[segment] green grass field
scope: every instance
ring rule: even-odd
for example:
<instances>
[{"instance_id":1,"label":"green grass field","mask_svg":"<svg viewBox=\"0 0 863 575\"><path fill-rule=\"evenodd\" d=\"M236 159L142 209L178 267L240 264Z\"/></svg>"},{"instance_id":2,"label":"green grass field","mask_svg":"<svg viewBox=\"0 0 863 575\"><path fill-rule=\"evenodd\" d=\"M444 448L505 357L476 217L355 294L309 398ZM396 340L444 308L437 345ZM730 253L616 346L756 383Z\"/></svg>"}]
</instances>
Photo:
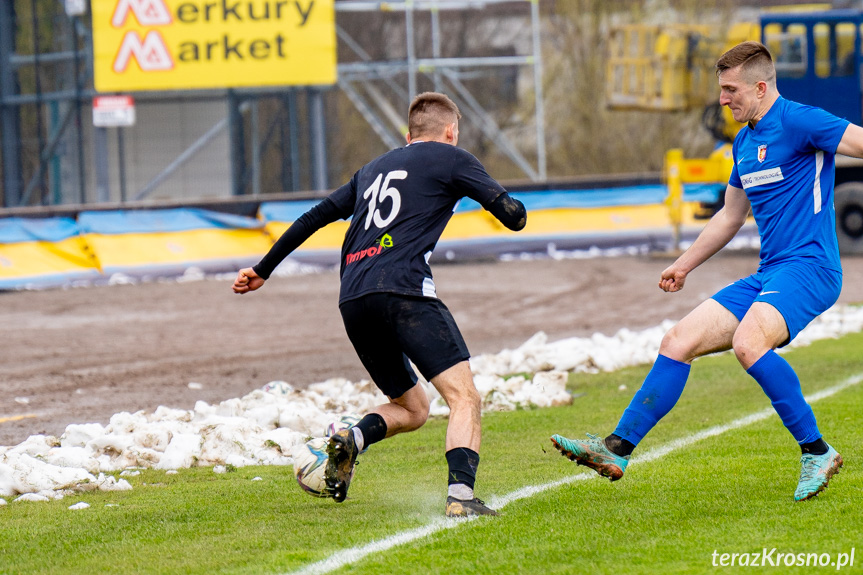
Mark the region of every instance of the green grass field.
<instances>
[{"instance_id":1,"label":"green grass field","mask_svg":"<svg viewBox=\"0 0 863 575\"><path fill-rule=\"evenodd\" d=\"M831 561L855 549L855 563L842 572L863 572L863 426L863 382L813 404L823 434L844 456L846 465L825 492L810 502L795 503L792 497L799 471L799 450L776 416L678 449L653 461L632 464L623 480L613 484L604 479L577 480L506 504L500 517L461 521L443 521L446 471L443 455L445 420L430 421L422 430L378 444L360 459L348 501L342 504L308 497L296 487L290 468L254 467L219 475L208 469L181 470L176 476L150 470L130 479L133 491L83 494L48 503L10 503L0 509L0 573L248 573L279 574L300 570L337 553L432 524L431 533L339 567L338 573L577 573L836 572L836 566L760 568L714 567L723 553L751 553L777 549L770 557L774 563L778 553L830 554ZM477 494L491 504L522 487L544 484L588 471L559 456L547 439L552 434L609 433L648 370L645 366L608 374L572 376L575 400L571 407L486 414ZM769 408L768 400L730 354L698 360L680 402L635 452L642 455L673 441ZM786 356L801 377L807 395L863 373L863 333L791 351ZM82 500L91 508L72 512L67 508Z\"/></svg>"}]
</instances>

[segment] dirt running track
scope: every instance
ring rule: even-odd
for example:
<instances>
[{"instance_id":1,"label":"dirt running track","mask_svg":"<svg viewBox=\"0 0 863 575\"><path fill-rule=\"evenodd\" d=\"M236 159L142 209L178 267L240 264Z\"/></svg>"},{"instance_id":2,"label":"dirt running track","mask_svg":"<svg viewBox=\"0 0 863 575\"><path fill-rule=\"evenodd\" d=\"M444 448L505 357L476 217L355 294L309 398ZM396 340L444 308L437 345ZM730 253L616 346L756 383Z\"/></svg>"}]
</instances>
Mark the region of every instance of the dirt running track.
<instances>
[{"instance_id":1,"label":"dirt running track","mask_svg":"<svg viewBox=\"0 0 863 575\"><path fill-rule=\"evenodd\" d=\"M355 379L367 377L345 336L337 308L338 276L335 272L273 279L259 292L242 296L232 294L229 281L173 282L0 294L0 321L4 327L0 359L0 445L15 445L35 433L60 435L69 423L105 422L119 411L153 410L160 405L190 409L198 399L211 403L242 396L272 380L286 380L298 386L339 376ZM678 319L719 288L755 270L758 257L753 253L721 254L694 272L681 293L667 295L656 287L660 272L671 261L648 257L553 261L549 260L435 265L434 270L439 295L452 311L474 355L518 346L539 330L554 339L650 327L667 318ZM863 258L845 258L845 281L840 302L863 302ZM189 382L200 384L200 389L190 389Z\"/></svg>"}]
</instances>

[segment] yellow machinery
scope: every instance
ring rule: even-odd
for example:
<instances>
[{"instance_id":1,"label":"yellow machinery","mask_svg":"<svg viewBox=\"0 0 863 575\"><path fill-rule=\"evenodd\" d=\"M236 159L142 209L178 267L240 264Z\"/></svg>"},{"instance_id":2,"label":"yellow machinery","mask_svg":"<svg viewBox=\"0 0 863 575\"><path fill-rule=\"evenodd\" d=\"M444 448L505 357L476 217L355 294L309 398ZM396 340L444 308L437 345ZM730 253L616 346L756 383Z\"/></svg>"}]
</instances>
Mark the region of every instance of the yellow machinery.
<instances>
[{"instance_id":1,"label":"yellow machinery","mask_svg":"<svg viewBox=\"0 0 863 575\"><path fill-rule=\"evenodd\" d=\"M716 100L717 88L713 67L718 55L734 45L747 40L758 40L761 34L758 25L746 23L732 26L725 39L718 39L714 30L710 26L678 24L656 25L626 25L613 28L610 33L606 80L606 99L610 108L667 111L682 111L700 109Z\"/></svg>"},{"instance_id":2,"label":"yellow machinery","mask_svg":"<svg viewBox=\"0 0 863 575\"><path fill-rule=\"evenodd\" d=\"M606 83L606 96L609 107L622 110L628 109L666 111L684 111L706 108L716 100L716 80L713 69L716 57L729 47L746 40L759 38L759 27L755 24L738 24L730 30L727 38L720 40L710 26L677 24L663 25L636 25L617 26L610 33ZM741 126L733 120L729 110L714 107L704 117L714 114L711 131L717 139L724 142L708 158L686 159L682 149L670 150L666 155L664 172L669 188L668 205L674 230L675 250L679 245L682 210L683 183L727 182L732 166L730 142Z\"/></svg>"},{"instance_id":3,"label":"yellow machinery","mask_svg":"<svg viewBox=\"0 0 863 575\"><path fill-rule=\"evenodd\" d=\"M665 201L669 209L669 217L673 227L673 248L679 251L681 236L681 229L683 218L683 183L694 183L727 182L731 172L733 161L730 144L726 144L716 149L708 158L700 159L685 159L683 149L671 149L666 152L664 170L664 174L669 193ZM696 213L696 217L708 217L713 214L700 214Z\"/></svg>"},{"instance_id":4,"label":"yellow machinery","mask_svg":"<svg viewBox=\"0 0 863 575\"><path fill-rule=\"evenodd\" d=\"M710 38L710 28L706 26L671 24L667 25L630 25L614 28L609 39L609 54L606 89L607 101L611 108L668 111L687 110L701 105L701 94L706 94L711 48L716 42Z\"/></svg>"},{"instance_id":5,"label":"yellow machinery","mask_svg":"<svg viewBox=\"0 0 863 575\"><path fill-rule=\"evenodd\" d=\"M722 194L732 168L731 143L742 125L734 121L729 110L719 106L714 64L719 55L734 45L747 40L761 40L774 56L780 93L794 100L821 107L854 123L863 124L863 10L833 10L829 4L809 4L762 11L758 22L735 24L724 34L710 26L678 24L618 26L610 31L606 83L606 97L609 108L648 110L669 112L704 109L703 123L720 145L708 158L686 159L682 150L671 150L666 154L664 175L669 187L668 205L677 240L680 233L683 184L715 182ZM863 253L863 163L837 158L835 201L840 249L843 253ZM701 211L701 216L711 216L714 206Z\"/></svg>"}]
</instances>

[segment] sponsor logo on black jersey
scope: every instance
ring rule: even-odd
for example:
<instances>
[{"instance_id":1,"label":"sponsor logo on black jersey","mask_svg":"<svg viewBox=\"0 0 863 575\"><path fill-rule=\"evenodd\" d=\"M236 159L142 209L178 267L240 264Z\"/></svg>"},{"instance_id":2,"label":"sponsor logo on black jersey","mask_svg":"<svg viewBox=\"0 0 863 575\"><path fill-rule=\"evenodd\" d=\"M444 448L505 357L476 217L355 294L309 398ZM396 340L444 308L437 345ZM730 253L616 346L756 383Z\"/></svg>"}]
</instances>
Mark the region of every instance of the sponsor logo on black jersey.
<instances>
[{"instance_id":1,"label":"sponsor logo on black jersey","mask_svg":"<svg viewBox=\"0 0 863 575\"><path fill-rule=\"evenodd\" d=\"M368 257L370 258L378 255L384 250L393 246L393 242L392 237L388 234L386 234L375 240L375 245L372 246L354 253L347 254L345 264L349 265Z\"/></svg>"}]
</instances>

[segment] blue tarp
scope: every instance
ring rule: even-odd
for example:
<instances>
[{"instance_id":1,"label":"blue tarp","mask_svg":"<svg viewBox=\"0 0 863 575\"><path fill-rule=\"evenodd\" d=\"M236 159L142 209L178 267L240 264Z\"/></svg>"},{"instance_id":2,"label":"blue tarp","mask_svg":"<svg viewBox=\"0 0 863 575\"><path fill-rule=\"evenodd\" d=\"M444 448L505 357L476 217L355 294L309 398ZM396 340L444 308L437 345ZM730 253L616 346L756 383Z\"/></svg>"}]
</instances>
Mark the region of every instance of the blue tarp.
<instances>
[{"instance_id":1,"label":"blue tarp","mask_svg":"<svg viewBox=\"0 0 863 575\"><path fill-rule=\"evenodd\" d=\"M306 212L319 203L322 200L301 200L297 201L262 202L259 207L259 214L262 219L268 222L293 222Z\"/></svg>"},{"instance_id":2,"label":"blue tarp","mask_svg":"<svg viewBox=\"0 0 863 575\"><path fill-rule=\"evenodd\" d=\"M174 209L97 211L85 211L78 214L78 224L82 233L92 233L110 235L129 233L145 233L178 232L205 229L260 229L264 224L257 219L193 208L178 208Z\"/></svg>"},{"instance_id":3,"label":"blue tarp","mask_svg":"<svg viewBox=\"0 0 863 575\"><path fill-rule=\"evenodd\" d=\"M532 192L513 192L512 195L524 203L527 210L570 208L599 208L625 206L660 204L668 197L668 186L657 184L615 188L599 188L575 190L563 190ZM725 187L715 184L697 184L684 186L684 202L716 202L718 189ZM477 209L478 205L470 200L471 207L460 206L458 211Z\"/></svg>"},{"instance_id":4,"label":"blue tarp","mask_svg":"<svg viewBox=\"0 0 863 575\"><path fill-rule=\"evenodd\" d=\"M6 244L37 241L56 242L62 241L79 234L79 229L74 219L63 217L33 219L14 217L0 219L0 244Z\"/></svg>"}]
</instances>

